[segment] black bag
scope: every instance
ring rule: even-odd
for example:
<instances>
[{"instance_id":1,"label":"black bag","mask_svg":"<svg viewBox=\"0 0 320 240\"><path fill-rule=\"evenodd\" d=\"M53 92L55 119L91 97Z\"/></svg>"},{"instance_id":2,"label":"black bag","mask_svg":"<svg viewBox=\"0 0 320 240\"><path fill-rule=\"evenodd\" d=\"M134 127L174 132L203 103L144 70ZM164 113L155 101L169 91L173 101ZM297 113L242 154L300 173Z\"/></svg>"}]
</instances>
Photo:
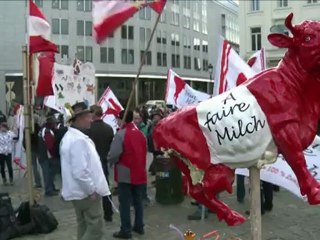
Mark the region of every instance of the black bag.
<instances>
[{"instance_id":1,"label":"black bag","mask_svg":"<svg viewBox=\"0 0 320 240\"><path fill-rule=\"evenodd\" d=\"M57 220L49 208L45 205L40 205L36 203L30 208L30 213L32 221L35 223L35 229L36 233L49 233L56 229L58 225L58 221Z\"/></svg>"},{"instance_id":2,"label":"black bag","mask_svg":"<svg viewBox=\"0 0 320 240\"><path fill-rule=\"evenodd\" d=\"M13 238L18 236L19 234L18 230L15 228L15 224L16 220L15 213L13 209L12 203L8 193L0 193L0 240L5 240Z\"/></svg>"}]
</instances>

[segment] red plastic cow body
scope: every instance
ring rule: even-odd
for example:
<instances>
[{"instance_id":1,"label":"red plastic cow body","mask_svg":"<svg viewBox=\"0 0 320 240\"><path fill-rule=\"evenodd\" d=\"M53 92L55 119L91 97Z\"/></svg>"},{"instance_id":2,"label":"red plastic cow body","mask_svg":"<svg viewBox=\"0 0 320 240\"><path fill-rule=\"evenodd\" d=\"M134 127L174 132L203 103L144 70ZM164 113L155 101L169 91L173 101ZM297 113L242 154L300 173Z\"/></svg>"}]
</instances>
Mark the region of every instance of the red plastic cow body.
<instances>
[{"instance_id":1,"label":"red plastic cow body","mask_svg":"<svg viewBox=\"0 0 320 240\"><path fill-rule=\"evenodd\" d=\"M320 110L320 21L306 21L299 25L292 26L293 13L287 17L285 24L294 37L280 34L272 34L267 38L275 46L289 49L277 67L264 71L233 90L203 102L196 106L191 106L174 113L159 123L154 131L154 140L157 147L166 150L174 150L172 157L184 174L184 189L196 200L216 212L219 219L226 221L228 225L238 225L245 221L244 217L232 210L225 204L216 198L217 194L225 190L231 193L234 179L234 167L248 167L256 165L259 158L263 159L267 150L273 142L278 152L282 154L295 173L299 183L302 195L306 195L310 204L320 204L320 185L308 171L303 152L312 142L316 134Z\"/></svg>"}]
</instances>

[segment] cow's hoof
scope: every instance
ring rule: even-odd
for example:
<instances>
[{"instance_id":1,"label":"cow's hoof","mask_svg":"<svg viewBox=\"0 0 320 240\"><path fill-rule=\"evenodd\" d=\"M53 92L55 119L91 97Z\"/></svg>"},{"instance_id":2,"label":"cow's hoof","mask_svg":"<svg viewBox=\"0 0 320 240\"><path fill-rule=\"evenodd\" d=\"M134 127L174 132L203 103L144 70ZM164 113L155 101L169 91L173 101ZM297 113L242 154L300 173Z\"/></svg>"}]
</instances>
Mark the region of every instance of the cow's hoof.
<instances>
[{"instance_id":1,"label":"cow's hoof","mask_svg":"<svg viewBox=\"0 0 320 240\"><path fill-rule=\"evenodd\" d=\"M239 213L235 211L231 210L229 214L224 218L225 222L230 226L236 226L241 224L245 222L247 219L244 217Z\"/></svg>"},{"instance_id":2,"label":"cow's hoof","mask_svg":"<svg viewBox=\"0 0 320 240\"><path fill-rule=\"evenodd\" d=\"M308 200L309 204L314 205L319 205L320 203L320 189L318 188L313 188L311 191L310 195L308 195Z\"/></svg>"}]
</instances>

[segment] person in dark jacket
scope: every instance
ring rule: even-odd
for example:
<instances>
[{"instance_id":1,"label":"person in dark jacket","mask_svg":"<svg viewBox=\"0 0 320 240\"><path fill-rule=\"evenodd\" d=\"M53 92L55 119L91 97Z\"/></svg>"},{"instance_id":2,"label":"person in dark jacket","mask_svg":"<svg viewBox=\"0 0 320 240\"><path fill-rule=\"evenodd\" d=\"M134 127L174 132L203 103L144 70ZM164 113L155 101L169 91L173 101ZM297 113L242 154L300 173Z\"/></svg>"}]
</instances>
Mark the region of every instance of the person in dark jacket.
<instances>
[{"instance_id":1,"label":"person in dark jacket","mask_svg":"<svg viewBox=\"0 0 320 240\"><path fill-rule=\"evenodd\" d=\"M101 107L97 105L93 105L90 109L92 114L93 121L90 128L89 132L89 136L95 144L98 153L101 161L105 176L107 181L109 185L109 174L107 156L109 152L111 143L112 143L114 135L112 127L104 122L102 119L103 111ZM103 199L103 203L104 217L105 221L112 222L112 214L113 216L112 205L107 195Z\"/></svg>"},{"instance_id":2,"label":"person in dark jacket","mask_svg":"<svg viewBox=\"0 0 320 240\"><path fill-rule=\"evenodd\" d=\"M147 180L146 167L147 143L145 136L143 134L136 126L133 122L133 111L128 111L125 122L121 128L116 134L112 143L108 157L108 159L110 166L115 165L115 181L118 182L118 186L120 209L121 227L119 232L114 233L114 238L128 239L132 237L132 231L142 235L144 234L143 211L142 197L145 185ZM130 208L132 202L135 210L135 219L133 229L131 225ZM123 119L124 115L124 110L120 114L120 118Z\"/></svg>"},{"instance_id":3,"label":"person in dark jacket","mask_svg":"<svg viewBox=\"0 0 320 240\"><path fill-rule=\"evenodd\" d=\"M57 119L53 116L49 116L46 121L45 126L39 131L38 140L38 146L39 162L42 168L45 186L45 196L53 196L58 195L57 190L54 185L54 179L56 172L57 161L55 155L55 137L54 133L57 127Z\"/></svg>"}]
</instances>

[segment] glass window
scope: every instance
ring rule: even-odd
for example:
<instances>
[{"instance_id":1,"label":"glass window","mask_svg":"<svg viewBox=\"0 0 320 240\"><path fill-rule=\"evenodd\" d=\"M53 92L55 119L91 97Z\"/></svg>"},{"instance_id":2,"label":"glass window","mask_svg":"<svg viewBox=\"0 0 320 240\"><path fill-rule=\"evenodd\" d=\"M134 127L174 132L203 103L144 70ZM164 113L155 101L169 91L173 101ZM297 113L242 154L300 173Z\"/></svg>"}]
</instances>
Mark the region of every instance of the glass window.
<instances>
[{"instance_id":1,"label":"glass window","mask_svg":"<svg viewBox=\"0 0 320 240\"><path fill-rule=\"evenodd\" d=\"M68 0L60 0L60 8L63 9L68 9Z\"/></svg>"},{"instance_id":2,"label":"glass window","mask_svg":"<svg viewBox=\"0 0 320 240\"><path fill-rule=\"evenodd\" d=\"M123 39L127 39L127 26L125 25L124 24L121 28L121 38Z\"/></svg>"},{"instance_id":3,"label":"glass window","mask_svg":"<svg viewBox=\"0 0 320 240\"><path fill-rule=\"evenodd\" d=\"M280 8L284 7L288 7L288 0L278 0L277 3L278 7Z\"/></svg>"},{"instance_id":4,"label":"glass window","mask_svg":"<svg viewBox=\"0 0 320 240\"><path fill-rule=\"evenodd\" d=\"M70 34L69 33L68 24L68 19L61 19L61 34L66 35Z\"/></svg>"},{"instance_id":5,"label":"glass window","mask_svg":"<svg viewBox=\"0 0 320 240\"><path fill-rule=\"evenodd\" d=\"M77 35L80 36L84 36L84 21L80 20L78 20L77 23Z\"/></svg>"},{"instance_id":6,"label":"glass window","mask_svg":"<svg viewBox=\"0 0 320 240\"><path fill-rule=\"evenodd\" d=\"M134 38L134 27L132 26L128 26L128 39L129 39L133 40Z\"/></svg>"},{"instance_id":7,"label":"glass window","mask_svg":"<svg viewBox=\"0 0 320 240\"><path fill-rule=\"evenodd\" d=\"M162 44L166 45L167 43L167 36L166 31L163 31L162 34Z\"/></svg>"},{"instance_id":8,"label":"glass window","mask_svg":"<svg viewBox=\"0 0 320 240\"><path fill-rule=\"evenodd\" d=\"M152 65L152 56L151 51L148 51L146 56L145 63L143 64L148 65ZM142 62L144 51L140 51L140 58Z\"/></svg>"},{"instance_id":9,"label":"glass window","mask_svg":"<svg viewBox=\"0 0 320 240\"><path fill-rule=\"evenodd\" d=\"M92 36L92 22L90 21L86 21L85 24L85 35L88 36Z\"/></svg>"},{"instance_id":10,"label":"glass window","mask_svg":"<svg viewBox=\"0 0 320 240\"><path fill-rule=\"evenodd\" d=\"M148 7L144 8L139 11L139 18L145 20L150 20L151 18L151 9Z\"/></svg>"},{"instance_id":11,"label":"glass window","mask_svg":"<svg viewBox=\"0 0 320 240\"><path fill-rule=\"evenodd\" d=\"M259 27L255 28L251 28L251 37L252 51L257 51L261 49L261 28Z\"/></svg>"},{"instance_id":12,"label":"glass window","mask_svg":"<svg viewBox=\"0 0 320 240\"><path fill-rule=\"evenodd\" d=\"M84 47L82 46L77 46L77 49L76 56L79 60L83 62L84 60Z\"/></svg>"},{"instance_id":13,"label":"glass window","mask_svg":"<svg viewBox=\"0 0 320 240\"><path fill-rule=\"evenodd\" d=\"M189 29L190 27L190 17L188 16L183 16L183 27Z\"/></svg>"},{"instance_id":14,"label":"glass window","mask_svg":"<svg viewBox=\"0 0 320 240\"><path fill-rule=\"evenodd\" d=\"M60 0L52 0L52 8L57 9L61 8L60 7Z\"/></svg>"},{"instance_id":15,"label":"glass window","mask_svg":"<svg viewBox=\"0 0 320 240\"><path fill-rule=\"evenodd\" d=\"M128 60L128 64L134 64L134 50L133 49L129 49Z\"/></svg>"},{"instance_id":16,"label":"glass window","mask_svg":"<svg viewBox=\"0 0 320 240\"><path fill-rule=\"evenodd\" d=\"M318 3L317 2L319 1L317 0L308 0L308 4Z\"/></svg>"},{"instance_id":17,"label":"glass window","mask_svg":"<svg viewBox=\"0 0 320 240\"><path fill-rule=\"evenodd\" d=\"M43 0L34 0L34 3L39 7L43 7Z\"/></svg>"},{"instance_id":18,"label":"glass window","mask_svg":"<svg viewBox=\"0 0 320 240\"><path fill-rule=\"evenodd\" d=\"M202 48L203 52L208 53L208 42L207 41L203 41L202 44Z\"/></svg>"},{"instance_id":19,"label":"glass window","mask_svg":"<svg viewBox=\"0 0 320 240\"><path fill-rule=\"evenodd\" d=\"M114 48L108 48L108 63L114 63L115 61L115 59Z\"/></svg>"},{"instance_id":20,"label":"glass window","mask_svg":"<svg viewBox=\"0 0 320 240\"><path fill-rule=\"evenodd\" d=\"M191 57L189 56L184 56L184 68L187 69L191 69Z\"/></svg>"},{"instance_id":21,"label":"glass window","mask_svg":"<svg viewBox=\"0 0 320 240\"><path fill-rule=\"evenodd\" d=\"M195 57L194 60L194 69L198 71L202 70L201 69L200 62L200 58Z\"/></svg>"},{"instance_id":22,"label":"glass window","mask_svg":"<svg viewBox=\"0 0 320 240\"><path fill-rule=\"evenodd\" d=\"M93 56L93 52L92 47L88 46L86 46L86 54L85 52L86 56L86 61L88 62L92 62Z\"/></svg>"},{"instance_id":23,"label":"glass window","mask_svg":"<svg viewBox=\"0 0 320 240\"><path fill-rule=\"evenodd\" d=\"M52 33L55 34L59 34L60 32L60 20L56 18L53 18L52 21Z\"/></svg>"},{"instance_id":24,"label":"glass window","mask_svg":"<svg viewBox=\"0 0 320 240\"><path fill-rule=\"evenodd\" d=\"M106 63L107 61L107 48L105 47L100 47L100 62L102 63Z\"/></svg>"},{"instance_id":25,"label":"glass window","mask_svg":"<svg viewBox=\"0 0 320 240\"><path fill-rule=\"evenodd\" d=\"M145 28L141 27L140 28L140 42L145 43L146 39L145 32Z\"/></svg>"},{"instance_id":26,"label":"glass window","mask_svg":"<svg viewBox=\"0 0 320 240\"><path fill-rule=\"evenodd\" d=\"M90 12L92 9L92 0L84 0L85 2L85 9L84 10L88 12Z\"/></svg>"},{"instance_id":27,"label":"glass window","mask_svg":"<svg viewBox=\"0 0 320 240\"><path fill-rule=\"evenodd\" d=\"M162 56L162 66L166 67L167 65L167 53L163 53Z\"/></svg>"},{"instance_id":28,"label":"glass window","mask_svg":"<svg viewBox=\"0 0 320 240\"><path fill-rule=\"evenodd\" d=\"M260 9L260 0L251 0L251 10L254 11L259 11Z\"/></svg>"},{"instance_id":29,"label":"glass window","mask_svg":"<svg viewBox=\"0 0 320 240\"><path fill-rule=\"evenodd\" d=\"M80 11L84 11L84 0L77 0L77 10Z\"/></svg>"},{"instance_id":30,"label":"glass window","mask_svg":"<svg viewBox=\"0 0 320 240\"><path fill-rule=\"evenodd\" d=\"M180 55L176 54L172 54L172 60L171 58L172 62L172 67L176 68L180 68Z\"/></svg>"},{"instance_id":31,"label":"glass window","mask_svg":"<svg viewBox=\"0 0 320 240\"><path fill-rule=\"evenodd\" d=\"M174 25L179 26L179 21L180 23L179 18L180 17L178 12L173 11L171 17L172 15L171 24Z\"/></svg>"},{"instance_id":32,"label":"glass window","mask_svg":"<svg viewBox=\"0 0 320 240\"><path fill-rule=\"evenodd\" d=\"M157 38L157 43L161 44L161 30L157 30L157 34L156 32ZM141 28L140 27L140 29L141 29Z\"/></svg>"},{"instance_id":33,"label":"glass window","mask_svg":"<svg viewBox=\"0 0 320 240\"><path fill-rule=\"evenodd\" d=\"M160 21L161 23L165 23L166 21L166 13L164 9L161 14Z\"/></svg>"},{"instance_id":34,"label":"glass window","mask_svg":"<svg viewBox=\"0 0 320 240\"><path fill-rule=\"evenodd\" d=\"M203 60L203 71L206 72L208 71L208 60L204 59Z\"/></svg>"},{"instance_id":35,"label":"glass window","mask_svg":"<svg viewBox=\"0 0 320 240\"><path fill-rule=\"evenodd\" d=\"M121 54L121 60L122 64L127 64L128 61L127 60L128 56L127 58L127 49L122 49Z\"/></svg>"},{"instance_id":36,"label":"glass window","mask_svg":"<svg viewBox=\"0 0 320 240\"><path fill-rule=\"evenodd\" d=\"M62 57L64 56L69 57L69 47L66 45L61 45L60 48L60 53Z\"/></svg>"}]
</instances>

